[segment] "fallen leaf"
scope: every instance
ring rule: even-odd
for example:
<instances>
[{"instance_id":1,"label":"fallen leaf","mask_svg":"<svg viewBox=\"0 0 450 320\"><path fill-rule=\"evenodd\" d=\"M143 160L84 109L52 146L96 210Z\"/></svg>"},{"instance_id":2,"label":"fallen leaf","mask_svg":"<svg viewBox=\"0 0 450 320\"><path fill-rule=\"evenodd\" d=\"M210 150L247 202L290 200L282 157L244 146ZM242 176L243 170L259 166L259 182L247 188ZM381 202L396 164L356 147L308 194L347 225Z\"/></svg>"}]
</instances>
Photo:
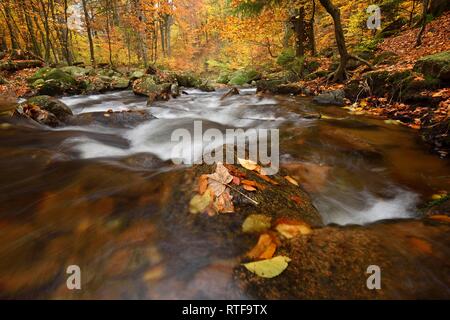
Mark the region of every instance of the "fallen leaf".
<instances>
[{"instance_id":1,"label":"fallen leaf","mask_svg":"<svg viewBox=\"0 0 450 320\"><path fill-rule=\"evenodd\" d=\"M241 181L239 177L233 176L233 181L232 179L233 184L238 185L242 184L241 183Z\"/></svg>"},{"instance_id":2,"label":"fallen leaf","mask_svg":"<svg viewBox=\"0 0 450 320\"><path fill-rule=\"evenodd\" d=\"M291 196L290 199L296 203L298 205L299 205L303 204L303 200L298 196Z\"/></svg>"},{"instance_id":3,"label":"fallen leaf","mask_svg":"<svg viewBox=\"0 0 450 320\"><path fill-rule=\"evenodd\" d=\"M255 187L247 185L243 185L244 190L251 192L257 191L257 189Z\"/></svg>"},{"instance_id":4,"label":"fallen leaf","mask_svg":"<svg viewBox=\"0 0 450 320\"><path fill-rule=\"evenodd\" d=\"M258 233L263 232L271 228L271 222L272 218L266 215L258 214L250 214L245 220L242 226L242 229L244 233Z\"/></svg>"},{"instance_id":5,"label":"fallen leaf","mask_svg":"<svg viewBox=\"0 0 450 320\"><path fill-rule=\"evenodd\" d=\"M270 178L266 175L261 174L257 174L258 176L259 177L265 181L273 185L279 185L279 183L274 180Z\"/></svg>"},{"instance_id":6,"label":"fallen leaf","mask_svg":"<svg viewBox=\"0 0 450 320\"><path fill-rule=\"evenodd\" d=\"M259 166L257 163L251 160L249 160L238 158L238 162L246 169L252 171L256 170Z\"/></svg>"},{"instance_id":7,"label":"fallen leaf","mask_svg":"<svg viewBox=\"0 0 450 320\"><path fill-rule=\"evenodd\" d=\"M255 274L261 277L266 278L273 278L281 274L288 266L288 263L292 260L288 257L284 256L278 256L271 259L254 262L243 264L246 269Z\"/></svg>"},{"instance_id":8,"label":"fallen leaf","mask_svg":"<svg viewBox=\"0 0 450 320\"><path fill-rule=\"evenodd\" d=\"M229 172L232 175L239 178L245 178L246 176L247 175L239 170L239 169L232 165L228 164L224 164L225 167Z\"/></svg>"},{"instance_id":9,"label":"fallen leaf","mask_svg":"<svg viewBox=\"0 0 450 320\"><path fill-rule=\"evenodd\" d=\"M256 259L261 260L268 259L272 258L275 253L277 247L276 243L273 238L270 234L265 233L260 235L258 242L254 248L246 254L251 259Z\"/></svg>"},{"instance_id":10,"label":"fallen leaf","mask_svg":"<svg viewBox=\"0 0 450 320\"><path fill-rule=\"evenodd\" d=\"M199 178L199 186L198 190L201 195L203 195L207 189L208 187L208 175L201 175Z\"/></svg>"},{"instance_id":11,"label":"fallen leaf","mask_svg":"<svg viewBox=\"0 0 450 320\"><path fill-rule=\"evenodd\" d=\"M284 178L290 183L296 186L299 186L298 182L296 180L289 176L285 176Z\"/></svg>"},{"instance_id":12,"label":"fallen leaf","mask_svg":"<svg viewBox=\"0 0 450 320\"><path fill-rule=\"evenodd\" d=\"M450 217L445 215L432 215L434 216L430 216L430 219L437 221L450 223Z\"/></svg>"},{"instance_id":13,"label":"fallen leaf","mask_svg":"<svg viewBox=\"0 0 450 320\"><path fill-rule=\"evenodd\" d=\"M229 193L229 189L227 188L221 195L216 198L214 205L216 209L219 213L231 213L235 212L231 194Z\"/></svg>"},{"instance_id":14,"label":"fallen leaf","mask_svg":"<svg viewBox=\"0 0 450 320\"><path fill-rule=\"evenodd\" d=\"M255 181L249 180L242 180L241 183L245 186L249 186L257 189L264 190L267 188L265 186L260 184Z\"/></svg>"},{"instance_id":15,"label":"fallen leaf","mask_svg":"<svg viewBox=\"0 0 450 320\"><path fill-rule=\"evenodd\" d=\"M302 221L290 219L279 219L276 223L276 225L275 230L276 230L283 236L288 239L291 239L297 236L302 235L307 235L313 232L309 225Z\"/></svg>"},{"instance_id":16,"label":"fallen leaf","mask_svg":"<svg viewBox=\"0 0 450 320\"><path fill-rule=\"evenodd\" d=\"M223 165L223 164L219 162L216 167L216 172L212 174L207 175L208 177L209 188L213 191L216 197L218 197L225 191L226 187L226 185L230 183L233 179L233 176L230 175L228 171Z\"/></svg>"},{"instance_id":17,"label":"fallen leaf","mask_svg":"<svg viewBox=\"0 0 450 320\"><path fill-rule=\"evenodd\" d=\"M210 192L206 192L202 195L195 195L191 200L189 205L189 209L190 213L195 214L201 213L205 211L208 207L212 201L211 193Z\"/></svg>"}]
</instances>

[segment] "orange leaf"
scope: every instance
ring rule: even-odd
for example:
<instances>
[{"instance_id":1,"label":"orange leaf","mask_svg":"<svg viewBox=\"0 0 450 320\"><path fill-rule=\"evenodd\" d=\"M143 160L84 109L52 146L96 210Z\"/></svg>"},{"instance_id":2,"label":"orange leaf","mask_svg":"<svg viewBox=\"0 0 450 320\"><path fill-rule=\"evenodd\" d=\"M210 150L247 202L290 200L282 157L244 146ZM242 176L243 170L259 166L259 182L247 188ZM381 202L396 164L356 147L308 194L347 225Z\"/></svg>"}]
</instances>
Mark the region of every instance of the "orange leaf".
<instances>
[{"instance_id":1,"label":"orange leaf","mask_svg":"<svg viewBox=\"0 0 450 320\"><path fill-rule=\"evenodd\" d=\"M271 235L270 235L266 233L260 236L258 242L254 248L246 254L251 259L256 259L261 260L268 259L272 258L275 253L277 247L276 243Z\"/></svg>"},{"instance_id":2,"label":"orange leaf","mask_svg":"<svg viewBox=\"0 0 450 320\"><path fill-rule=\"evenodd\" d=\"M206 175L201 175L199 178L199 185L198 190L201 195L203 195L207 189L208 187L208 176Z\"/></svg>"},{"instance_id":3,"label":"orange leaf","mask_svg":"<svg viewBox=\"0 0 450 320\"><path fill-rule=\"evenodd\" d=\"M310 226L304 222L299 220L290 219L284 218L281 219L277 220L275 224L275 229L283 236L288 239L290 239L300 235L307 235L313 232Z\"/></svg>"},{"instance_id":4,"label":"orange leaf","mask_svg":"<svg viewBox=\"0 0 450 320\"><path fill-rule=\"evenodd\" d=\"M257 190L255 187L247 185L243 185L243 188L247 191L248 191L252 192Z\"/></svg>"},{"instance_id":5,"label":"orange leaf","mask_svg":"<svg viewBox=\"0 0 450 320\"><path fill-rule=\"evenodd\" d=\"M296 180L289 176L285 176L284 178L290 183L296 186L299 186L298 182Z\"/></svg>"}]
</instances>

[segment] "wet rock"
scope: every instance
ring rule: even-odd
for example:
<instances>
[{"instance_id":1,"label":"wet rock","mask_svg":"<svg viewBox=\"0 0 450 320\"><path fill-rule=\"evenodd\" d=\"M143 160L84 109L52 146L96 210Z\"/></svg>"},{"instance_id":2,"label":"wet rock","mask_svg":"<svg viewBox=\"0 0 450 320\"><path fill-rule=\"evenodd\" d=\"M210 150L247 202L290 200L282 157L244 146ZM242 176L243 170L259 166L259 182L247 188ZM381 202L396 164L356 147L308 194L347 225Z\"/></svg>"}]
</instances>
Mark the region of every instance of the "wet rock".
<instances>
[{"instance_id":1,"label":"wet rock","mask_svg":"<svg viewBox=\"0 0 450 320\"><path fill-rule=\"evenodd\" d=\"M313 102L323 105L332 105L343 106L344 104L345 93L344 90L335 90L331 91L327 91L313 98Z\"/></svg>"},{"instance_id":2,"label":"wet rock","mask_svg":"<svg viewBox=\"0 0 450 320\"><path fill-rule=\"evenodd\" d=\"M235 95L239 95L240 93L238 89L239 88L234 87L231 89L221 97L221 100L225 100L225 99Z\"/></svg>"},{"instance_id":3,"label":"wet rock","mask_svg":"<svg viewBox=\"0 0 450 320\"><path fill-rule=\"evenodd\" d=\"M137 80L133 83L133 91L136 95L145 96L149 97L153 101L161 99L162 100L166 100L166 95L170 94L171 87L171 83L159 83L155 77L150 75L147 75L142 78Z\"/></svg>"},{"instance_id":4,"label":"wet rock","mask_svg":"<svg viewBox=\"0 0 450 320\"><path fill-rule=\"evenodd\" d=\"M48 112L54 114L59 121L63 122L73 115L72 111L69 107L59 100L50 96L44 96L39 96L33 97L27 100L24 104L35 105Z\"/></svg>"},{"instance_id":5,"label":"wet rock","mask_svg":"<svg viewBox=\"0 0 450 320\"><path fill-rule=\"evenodd\" d=\"M330 227L314 229L312 234L284 243L278 252L292 259L286 271L276 278L269 281L255 276L240 266L235 269L235 277L245 291L254 299L416 299L425 297L429 298L446 299L450 297L448 280L449 272L445 266L449 253L450 240L447 235L450 230L450 224L431 224L420 221L400 220L364 226ZM368 269L370 265L377 265L381 271L381 290L367 290Z\"/></svg>"},{"instance_id":6,"label":"wet rock","mask_svg":"<svg viewBox=\"0 0 450 320\"><path fill-rule=\"evenodd\" d=\"M57 68L42 68L36 72L33 76L28 79L31 88L36 90L38 95L48 95L53 96L60 95L65 93L69 93L73 94L80 93L83 87L83 84L79 82L71 75Z\"/></svg>"},{"instance_id":7,"label":"wet rock","mask_svg":"<svg viewBox=\"0 0 450 320\"><path fill-rule=\"evenodd\" d=\"M286 81L278 79L279 80L261 80L256 82L257 88L256 86L256 92L259 93L285 94L289 94L296 95L300 94L305 93L305 88L297 83L286 83Z\"/></svg>"},{"instance_id":8,"label":"wet rock","mask_svg":"<svg viewBox=\"0 0 450 320\"><path fill-rule=\"evenodd\" d=\"M128 79L127 78L114 76L111 81L111 89L114 90L124 90L130 87L130 80Z\"/></svg>"},{"instance_id":9,"label":"wet rock","mask_svg":"<svg viewBox=\"0 0 450 320\"><path fill-rule=\"evenodd\" d=\"M184 72L186 73L182 73L176 74L176 79L179 85L179 86L187 88L195 88L201 85L201 79L197 76L195 74L188 72Z\"/></svg>"},{"instance_id":10,"label":"wet rock","mask_svg":"<svg viewBox=\"0 0 450 320\"><path fill-rule=\"evenodd\" d=\"M423 57L417 61L414 67L414 70L422 73L426 76L439 79L446 83L450 81L450 51L445 51L447 52L443 52Z\"/></svg>"},{"instance_id":11,"label":"wet rock","mask_svg":"<svg viewBox=\"0 0 450 320\"><path fill-rule=\"evenodd\" d=\"M180 96L180 89L178 83L173 83L171 86L171 90L170 88L172 98L176 98Z\"/></svg>"},{"instance_id":12,"label":"wet rock","mask_svg":"<svg viewBox=\"0 0 450 320\"><path fill-rule=\"evenodd\" d=\"M51 113L35 105L25 103L18 106L13 113L13 117L32 120L40 124L47 125L47 126L56 127L62 124L53 113Z\"/></svg>"},{"instance_id":13,"label":"wet rock","mask_svg":"<svg viewBox=\"0 0 450 320\"><path fill-rule=\"evenodd\" d=\"M154 116L143 110L137 111L113 112L102 112L84 113L70 118L65 124L70 125L82 126L91 125L100 125L109 127L122 128L127 128L134 127L146 121L154 119Z\"/></svg>"}]
</instances>

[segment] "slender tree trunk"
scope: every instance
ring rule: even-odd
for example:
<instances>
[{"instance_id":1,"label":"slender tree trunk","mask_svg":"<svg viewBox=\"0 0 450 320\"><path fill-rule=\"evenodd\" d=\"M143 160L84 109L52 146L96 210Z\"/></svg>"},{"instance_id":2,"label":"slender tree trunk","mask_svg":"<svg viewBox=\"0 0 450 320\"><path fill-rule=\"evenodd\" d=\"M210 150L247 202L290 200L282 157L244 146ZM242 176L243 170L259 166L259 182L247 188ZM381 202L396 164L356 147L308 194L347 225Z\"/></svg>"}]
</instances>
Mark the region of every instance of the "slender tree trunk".
<instances>
[{"instance_id":1,"label":"slender tree trunk","mask_svg":"<svg viewBox=\"0 0 450 320\"><path fill-rule=\"evenodd\" d=\"M315 29L314 31L315 25L315 21L316 5L315 0L312 0L312 10L310 22L310 35L311 49L311 53L314 57L317 53L316 50L315 33Z\"/></svg>"},{"instance_id":2,"label":"slender tree trunk","mask_svg":"<svg viewBox=\"0 0 450 320\"><path fill-rule=\"evenodd\" d=\"M89 45L90 53L90 58L92 66L96 67L96 62L95 57L93 40L92 36L92 32L89 14L86 0L82 0L82 5L84 13L86 27Z\"/></svg>"},{"instance_id":3,"label":"slender tree trunk","mask_svg":"<svg viewBox=\"0 0 450 320\"><path fill-rule=\"evenodd\" d=\"M0 3L2 3L3 11L2 11L9 33L12 50L20 49L20 47L16 33L16 32L12 24L12 18L10 6L10 2L9 0L5 0Z\"/></svg>"},{"instance_id":4,"label":"slender tree trunk","mask_svg":"<svg viewBox=\"0 0 450 320\"><path fill-rule=\"evenodd\" d=\"M422 43L422 37L426 27L427 22L427 18L429 3L431 1L427 0L423 0L423 8L421 20L421 27L417 36L416 41L415 47L417 47L421 45Z\"/></svg>"}]
</instances>

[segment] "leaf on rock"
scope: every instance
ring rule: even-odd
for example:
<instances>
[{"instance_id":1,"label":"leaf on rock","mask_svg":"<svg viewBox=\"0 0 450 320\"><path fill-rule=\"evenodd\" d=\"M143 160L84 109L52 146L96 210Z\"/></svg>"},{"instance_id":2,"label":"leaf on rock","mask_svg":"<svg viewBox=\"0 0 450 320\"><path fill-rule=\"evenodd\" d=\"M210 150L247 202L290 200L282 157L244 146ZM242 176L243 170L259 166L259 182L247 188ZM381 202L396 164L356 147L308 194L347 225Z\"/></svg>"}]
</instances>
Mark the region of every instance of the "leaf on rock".
<instances>
[{"instance_id":1,"label":"leaf on rock","mask_svg":"<svg viewBox=\"0 0 450 320\"><path fill-rule=\"evenodd\" d=\"M241 183L245 186L247 186L262 190L265 190L266 188L265 186L260 184L255 181L249 180L242 180Z\"/></svg>"},{"instance_id":2,"label":"leaf on rock","mask_svg":"<svg viewBox=\"0 0 450 320\"><path fill-rule=\"evenodd\" d=\"M252 214L247 217L244 222L242 226L242 229L244 233L258 233L263 232L271 228L271 222L272 218L266 215L258 214Z\"/></svg>"},{"instance_id":3,"label":"leaf on rock","mask_svg":"<svg viewBox=\"0 0 450 320\"><path fill-rule=\"evenodd\" d=\"M307 235L313 232L309 225L302 221L290 219L280 219L276 222L276 226L275 229L283 236L288 239L291 239L297 236L303 235Z\"/></svg>"},{"instance_id":4,"label":"leaf on rock","mask_svg":"<svg viewBox=\"0 0 450 320\"><path fill-rule=\"evenodd\" d=\"M260 235L258 242L254 248L246 254L250 259L261 260L268 259L272 258L275 253L277 246L277 245L273 238L270 234L266 233Z\"/></svg>"},{"instance_id":5,"label":"leaf on rock","mask_svg":"<svg viewBox=\"0 0 450 320\"><path fill-rule=\"evenodd\" d=\"M288 257L284 256L278 256L271 259L254 262L243 264L246 269L255 274L261 277L266 278L273 278L281 274L288 266L288 263L292 260Z\"/></svg>"},{"instance_id":6,"label":"leaf on rock","mask_svg":"<svg viewBox=\"0 0 450 320\"><path fill-rule=\"evenodd\" d=\"M241 183L241 181L239 177L233 176L233 181L232 179L233 184L238 185L242 184Z\"/></svg>"},{"instance_id":7,"label":"leaf on rock","mask_svg":"<svg viewBox=\"0 0 450 320\"><path fill-rule=\"evenodd\" d=\"M205 212L207 208L208 208L212 201L211 193L210 192L206 192L202 195L195 195L191 200L189 205L189 209L190 213L195 214L201 213Z\"/></svg>"},{"instance_id":8,"label":"leaf on rock","mask_svg":"<svg viewBox=\"0 0 450 320\"><path fill-rule=\"evenodd\" d=\"M232 197L230 193L228 187L221 195L217 197L214 204L216 209L219 213L231 213L235 212L234 206L232 201Z\"/></svg>"},{"instance_id":9,"label":"leaf on rock","mask_svg":"<svg viewBox=\"0 0 450 320\"><path fill-rule=\"evenodd\" d=\"M208 178L209 187L214 193L216 197L219 197L225 190L226 189L226 185L230 183L233 179L233 175L232 177L229 172L223 165L223 164L219 162L216 167L216 172L212 174L208 175L207 174Z\"/></svg>"},{"instance_id":10,"label":"leaf on rock","mask_svg":"<svg viewBox=\"0 0 450 320\"><path fill-rule=\"evenodd\" d=\"M202 195L203 195L207 189L208 187L208 175L201 175L199 179L199 185L198 190L201 196Z\"/></svg>"},{"instance_id":11,"label":"leaf on rock","mask_svg":"<svg viewBox=\"0 0 450 320\"><path fill-rule=\"evenodd\" d=\"M244 159L238 158L238 162L242 165L241 166L248 170L253 171L259 168L259 165L255 162L251 160Z\"/></svg>"},{"instance_id":12,"label":"leaf on rock","mask_svg":"<svg viewBox=\"0 0 450 320\"><path fill-rule=\"evenodd\" d=\"M299 186L298 182L296 180L289 176L285 176L284 178L290 183L296 186Z\"/></svg>"},{"instance_id":13,"label":"leaf on rock","mask_svg":"<svg viewBox=\"0 0 450 320\"><path fill-rule=\"evenodd\" d=\"M276 181L270 178L266 175L262 174L257 174L258 176L259 177L265 181L273 185L278 185L280 184Z\"/></svg>"},{"instance_id":14,"label":"leaf on rock","mask_svg":"<svg viewBox=\"0 0 450 320\"><path fill-rule=\"evenodd\" d=\"M251 192L257 191L257 189L255 187L247 185L243 185L244 190Z\"/></svg>"}]
</instances>

